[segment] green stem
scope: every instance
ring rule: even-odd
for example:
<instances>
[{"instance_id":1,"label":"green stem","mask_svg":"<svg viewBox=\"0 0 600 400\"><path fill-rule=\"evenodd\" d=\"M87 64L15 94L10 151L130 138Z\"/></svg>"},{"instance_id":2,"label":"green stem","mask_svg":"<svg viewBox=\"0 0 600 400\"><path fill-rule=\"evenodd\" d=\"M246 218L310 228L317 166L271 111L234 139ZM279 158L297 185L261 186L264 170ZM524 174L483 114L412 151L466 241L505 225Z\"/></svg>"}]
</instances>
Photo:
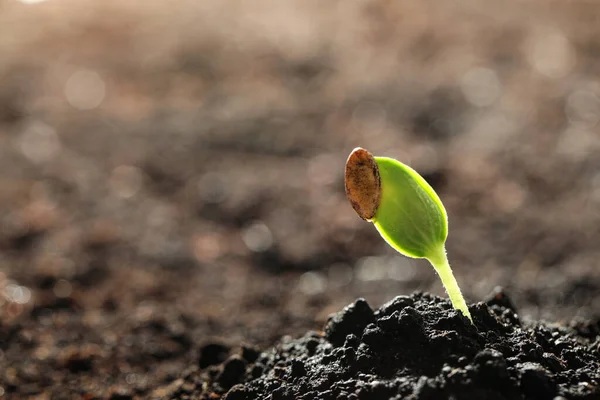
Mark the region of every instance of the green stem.
<instances>
[{"instance_id":1,"label":"green stem","mask_svg":"<svg viewBox=\"0 0 600 400\"><path fill-rule=\"evenodd\" d=\"M430 262L440 277L443 285L455 309L459 310L473 323L472 318L460 289L450 267L444 246L442 245L432 254L427 258Z\"/></svg>"}]
</instances>

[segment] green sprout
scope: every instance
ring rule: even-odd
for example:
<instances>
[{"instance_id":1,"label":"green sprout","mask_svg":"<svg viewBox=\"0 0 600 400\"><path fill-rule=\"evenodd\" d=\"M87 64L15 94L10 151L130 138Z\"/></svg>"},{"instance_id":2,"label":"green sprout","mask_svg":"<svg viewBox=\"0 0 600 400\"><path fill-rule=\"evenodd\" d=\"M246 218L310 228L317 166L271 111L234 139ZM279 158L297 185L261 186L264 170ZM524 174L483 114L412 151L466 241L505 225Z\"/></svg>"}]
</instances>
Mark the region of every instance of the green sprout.
<instances>
[{"instance_id":1,"label":"green sprout","mask_svg":"<svg viewBox=\"0 0 600 400\"><path fill-rule=\"evenodd\" d=\"M395 159L384 157L375 157L365 149L355 148L346 162L345 187L347 196L352 206L360 217L373 223L384 240L393 248L404 255L413 258L425 258L430 262L440 277L443 285L455 309L460 310L472 323L472 318L450 266L446 255L445 244L448 233L448 224L446 211L440 199L431 186L413 169Z\"/></svg>"}]
</instances>

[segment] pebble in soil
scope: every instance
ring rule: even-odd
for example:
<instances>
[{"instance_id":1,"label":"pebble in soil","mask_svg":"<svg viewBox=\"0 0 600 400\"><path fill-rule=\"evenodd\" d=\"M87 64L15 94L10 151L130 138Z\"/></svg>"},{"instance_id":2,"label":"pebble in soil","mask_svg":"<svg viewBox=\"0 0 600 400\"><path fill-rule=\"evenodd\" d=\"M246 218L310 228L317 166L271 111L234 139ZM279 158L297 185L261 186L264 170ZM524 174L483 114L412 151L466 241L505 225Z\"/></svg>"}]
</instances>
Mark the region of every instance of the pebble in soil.
<instances>
[{"instance_id":1,"label":"pebble in soil","mask_svg":"<svg viewBox=\"0 0 600 400\"><path fill-rule=\"evenodd\" d=\"M422 293L397 297L374 312L364 299L359 299L328 319L323 333L311 332L296 340L284 339L272 349L249 359L242 354L232 356L219 365L203 369L195 366L180 379L181 385L172 387L170 398L245 400L255 399L288 400L439 399L507 399L540 400L562 398L573 399L600 399L600 338L593 328L597 323L580 324L576 327L557 326L542 322L522 323L517 316L514 306L506 294L499 291L489 301L475 304L470 309L475 325L452 308L448 300Z\"/></svg>"}]
</instances>

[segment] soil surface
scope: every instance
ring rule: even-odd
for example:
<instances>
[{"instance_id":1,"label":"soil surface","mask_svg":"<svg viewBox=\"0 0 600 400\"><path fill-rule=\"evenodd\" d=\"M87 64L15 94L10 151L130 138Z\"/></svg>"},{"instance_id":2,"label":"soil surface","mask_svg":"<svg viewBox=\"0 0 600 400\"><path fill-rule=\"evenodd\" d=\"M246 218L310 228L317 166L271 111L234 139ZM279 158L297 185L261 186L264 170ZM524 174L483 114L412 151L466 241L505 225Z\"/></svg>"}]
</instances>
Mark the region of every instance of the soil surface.
<instances>
[{"instance_id":1,"label":"soil surface","mask_svg":"<svg viewBox=\"0 0 600 400\"><path fill-rule=\"evenodd\" d=\"M541 322L521 323L510 299L499 290L490 300L470 306L473 324L459 312L451 308L448 300L424 293L398 297L374 311L364 299L359 299L331 317L322 332L310 332L298 339L285 338L274 348L259 354L255 350L243 348L217 366L209 366L229 351L211 344L203 349L200 365L187 372L171 386L169 396L173 399L214 399L226 392L224 399L233 400L270 399L274 400L313 399L317 400L402 399L513 399L517 400L574 399L600 399L600 324L583 324L560 326Z\"/></svg>"},{"instance_id":2,"label":"soil surface","mask_svg":"<svg viewBox=\"0 0 600 400\"><path fill-rule=\"evenodd\" d=\"M204 1L70 0L26 1L0 0L0 399L132 399L167 398L174 393L218 397L230 386L258 377L237 394L261 393L279 376L282 395L311 391L302 382L327 382L337 395L381 381L387 391L425 396L428 390L451 392L454 384L480 387L485 362L502 369L507 397L527 392L527 382L546 382L547 394L591 395L594 375L576 363L593 357L600 311L600 47L600 9L595 1L516 1L498 2L426 0L316 1L306 0ZM493 320L482 305L473 306L478 332L468 327L436 297L411 297L423 326L404 358L402 342L388 342L398 358L380 353L369 337L400 338L376 311L368 329L361 313L356 329L334 322L326 332L292 340L327 325L328 316L361 297L375 309L397 296L420 292L446 297L431 265L397 255L353 210L344 193L344 164L351 150L359 146L401 160L421 173L441 197L449 216L448 256L468 304L477 304L499 285L510 293L523 328L508 314ZM415 349L454 339L453 332L460 336L450 348L461 361L443 351L426 366ZM322 377L308 381L329 348L332 355ZM534 350L508 350L530 332ZM365 364L343 364L340 352L348 349ZM348 388L336 384L338 374L349 374ZM356 343L346 341L346 329L355 330ZM310 341L314 355L300 359Z\"/></svg>"}]
</instances>

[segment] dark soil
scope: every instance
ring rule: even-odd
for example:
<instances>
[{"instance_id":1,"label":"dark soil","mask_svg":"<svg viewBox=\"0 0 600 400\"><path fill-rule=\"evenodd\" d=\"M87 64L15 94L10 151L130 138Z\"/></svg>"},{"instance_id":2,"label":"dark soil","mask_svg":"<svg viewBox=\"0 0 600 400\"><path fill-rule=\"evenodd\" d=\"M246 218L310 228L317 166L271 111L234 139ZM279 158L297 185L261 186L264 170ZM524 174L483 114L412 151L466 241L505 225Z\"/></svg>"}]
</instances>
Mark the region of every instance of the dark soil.
<instances>
[{"instance_id":1,"label":"dark soil","mask_svg":"<svg viewBox=\"0 0 600 400\"><path fill-rule=\"evenodd\" d=\"M329 316L360 297L376 308L396 297L419 291L444 297L444 290L428 262L398 256L381 238L373 227L356 216L344 193L344 162L353 148L361 145L377 155L395 157L417 169L438 192L449 214L448 256L468 303L480 302L498 285L507 289L523 321L549 321L564 327L546 329L596 344L600 305L600 83L600 8L595 0L497 2L430 0L311 1L307 0L220 1L52 0L28 5L16 0L0 0L0 399L162 399L177 391L218 398L229 386L248 381L247 368L259 377L247 390L265 390L279 372L284 395L302 387L272 360L258 350L270 349L284 337L300 337L325 325ZM363 369L391 387L403 390L419 376L438 377L441 390L450 390L442 371L444 362L465 372L479 352L492 347L503 353L509 377L506 390L521 383L517 356L500 345L525 335L508 316L499 319L510 326L490 336L491 323L474 332L449 310L446 331L461 333L455 356L418 363L426 354L414 346L398 355L407 370L397 371L392 356L368 357L378 352L362 336L357 326L355 355L365 354ZM281 361L309 374L328 348L344 348L348 328L332 324L327 337L318 334L279 345ZM543 351L530 361L544 366L557 389L591 393L592 377L563 381L575 363L566 340L557 345L539 343ZM415 307L424 322L423 332L410 343L435 343L436 317L446 302ZM290 360L308 344L315 346L313 358ZM552 369L543 352L559 357ZM332 357L328 372L344 358ZM352 374L344 364L333 372ZM381 326L383 337L393 327Z\"/></svg>"},{"instance_id":2,"label":"dark soil","mask_svg":"<svg viewBox=\"0 0 600 400\"><path fill-rule=\"evenodd\" d=\"M331 317L322 332L310 332L298 339L285 338L274 348L259 354L246 348L220 363L226 350L215 345L205 347L206 356L219 365L207 367L206 362L186 373L171 389L173 399L215 399L225 392L226 400L247 400L256 399L285 400L304 399L308 400L429 399L515 400L578 399L600 399L600 324L582 324L566 327L537 322L524 323L520 320L509 298L499 290L489 301L470 306L474 324L451 307L448 300L425 293L397 297L374 312L364 299L359 299Z\"/></svg>"}]
</instances>

